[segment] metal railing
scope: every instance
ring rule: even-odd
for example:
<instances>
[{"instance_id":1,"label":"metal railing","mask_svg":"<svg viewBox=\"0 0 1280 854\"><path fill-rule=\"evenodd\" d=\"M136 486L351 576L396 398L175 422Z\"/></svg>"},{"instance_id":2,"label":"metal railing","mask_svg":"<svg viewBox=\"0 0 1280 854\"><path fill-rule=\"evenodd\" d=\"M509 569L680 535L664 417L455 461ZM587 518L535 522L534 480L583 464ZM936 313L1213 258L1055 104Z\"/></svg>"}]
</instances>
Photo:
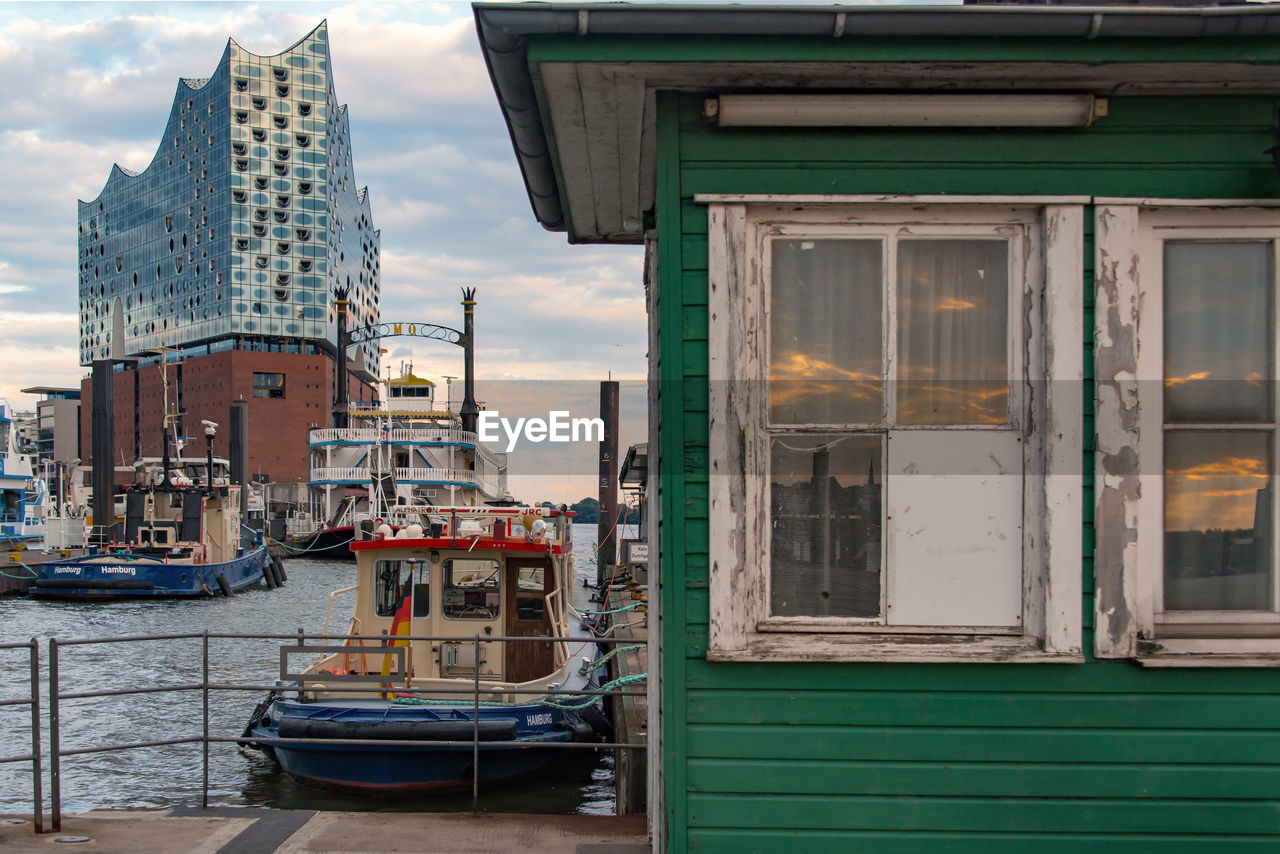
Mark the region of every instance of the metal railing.
<instances>
[{"instance_id":1,"label":"metal railing","mask_svg":"<svg viewBox=\"0 0 1280 854\"><path fill-rule=\"evenodd\" d=\"M62 759L73 756L188 744L201 744L202 808L209 807L210 746L220 744L369 746L369 739L317 738L250 738L248 730L238 736L214 735L211 730L210 693L216 691L312 694L339 690L345 694L387 695L413 691L408 642L466 642L474 647L473 681L469 688L430 687L431 696L472 696L472 807L478 815L480 770L480 697L564 697L590 698L645 696L645 690L523 688L481 684L482 645L494 643L547 643L604 647L622 644L646 644L645 640L592 637L496 637L476 635L472 638L433 636L372 637L365 635L308 635L300 629L292 634L188 633L48 641L50 831L62 830ZM68 748L62 747L62 705L63 701L199 692L201 707L201 732L172 738ZM61 659L65 648L135 643L197 640L201 643L200 680L160 685L64 692L60 680ZM280 649L280 680L272 684L213 682L210 677L210 640L292 641ZM288 655L354 651L367 655L390 655L398 659L400 673L352 675L322 674L324 688L318 685L317 674L292 673L288 668ZM44 833L39 735L39 645L34 637L29 644L0 644L0 650L25 648L31 651L31 697L0 702L0 706L26 704L32 707L33 740L31 753L9 758L0 758L0 762L33 762L33 809L36 833ZM485 739L486 747L535 749L644 750L645 743L495 740ZM459 746L459 741L420 739L376 739L379 747ZM375 646L351 647L350 641L366 642L382 641ZM314 644L341 640L342 645Z\"/></svg>"},{"instance_id":2,"label":"metal railing","mask_svg":"<svg viewBox=\"0 0 1280 854\"><path fill-rule=\"evenodd\" d=\"M481 485L481 480L476 471L467 469L436 467L418 467L414 468L398 467L393 470L396 482L410 484L440 484ZM312 483L355 484L368 484L374 472L368 467L315 467L310 470L309 478Z\"/></svg>"},{"instance_id":3,"label":"metal railing","mask_svg":"<svg viewBox=\"0 0 1280 854\"><path fill-rule=\"evenodd\" d=\"M42 761L40 733L39 668L39 644L35 637L27 643L0 643L0 651L28 649L30 664L29 692L27 697L0 699L0 707L29 706L31 715L31 745L29 753L15 756L0 756L0 764L26 762L31 763L33 808L33 824L36 833L43 833Z\"/></svg>"},{"instance_id":4,"label":"metal railing","mask_svg":"<svg viewBox=\"0 0 1280 854\"><path fill-rule=\"evenodd\" d=\"M380 442L395 444L416 444L421 443L458 445L472 447L478 444L478 436L473 432L450 428L399 428L388 430L383 430L376 428L322 428L309 431L309 444L316 445L344 443L374 444Z\"/></svg>"}]
</instances>

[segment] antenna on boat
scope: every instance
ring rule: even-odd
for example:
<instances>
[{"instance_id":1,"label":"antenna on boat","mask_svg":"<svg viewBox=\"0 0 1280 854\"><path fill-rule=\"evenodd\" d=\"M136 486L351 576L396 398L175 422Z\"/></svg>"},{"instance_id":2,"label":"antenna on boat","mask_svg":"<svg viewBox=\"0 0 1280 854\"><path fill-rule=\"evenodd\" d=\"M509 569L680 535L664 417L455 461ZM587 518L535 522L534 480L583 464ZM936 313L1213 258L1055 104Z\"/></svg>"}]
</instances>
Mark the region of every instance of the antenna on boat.
<instances>
[{"instance_id":1,"label":"antenna on boat","mask_svg":"<svg viewBox=\"0 0 1280 854\"><path fill-rule=\"evenodd\" d=\"M178 443L177 429L176 424L180 414L170 412L169 401L169 385L167 375L167 354L171 352L178 352L173 348L169 348L162 345L154 350L159 355L162 376L163 404L162 431L162 483L168 486L171 463L169 447L171 427L173 431L172 438L181 458L181 447Z\"/></svg>"}]
</instances>

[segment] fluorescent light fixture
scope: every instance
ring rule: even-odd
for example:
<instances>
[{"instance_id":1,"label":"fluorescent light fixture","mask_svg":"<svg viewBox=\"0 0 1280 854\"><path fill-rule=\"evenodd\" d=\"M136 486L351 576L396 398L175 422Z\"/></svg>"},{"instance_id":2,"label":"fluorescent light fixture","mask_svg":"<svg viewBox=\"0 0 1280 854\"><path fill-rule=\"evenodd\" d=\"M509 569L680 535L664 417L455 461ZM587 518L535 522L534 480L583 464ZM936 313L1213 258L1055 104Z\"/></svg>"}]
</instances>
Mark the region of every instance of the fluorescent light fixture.
<instances>
[{"instance_id":1,"label":"fluorescent light fixture","mask_svg":"<svg viewBox=\"0 0 1280 854\"><path fill-rule=\"evenodd\" d=\"M832 126L989 127L1064 127L1087 126L1096 118L1107 114L1107 100L1089 95L1055 94L742 94L721 96L706 101L705 115L725 127L745 126L812 127Z\"/></svg>"}]
</instances>

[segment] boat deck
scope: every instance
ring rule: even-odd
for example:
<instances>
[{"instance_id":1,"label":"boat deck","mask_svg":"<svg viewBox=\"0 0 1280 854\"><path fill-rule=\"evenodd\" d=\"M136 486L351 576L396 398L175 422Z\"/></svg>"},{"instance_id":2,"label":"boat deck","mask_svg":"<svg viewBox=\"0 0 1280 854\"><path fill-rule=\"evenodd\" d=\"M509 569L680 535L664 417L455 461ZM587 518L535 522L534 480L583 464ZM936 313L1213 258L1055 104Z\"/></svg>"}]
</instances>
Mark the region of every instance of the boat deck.
<instances>
[{"instance_id":1,"label":"boat deck","mask_svg":"<svg viewBox=\"0 0 1280 854\"><path fill-rule=\"evenodd\" d=\"M25 595L35 575L26 567L34 567L40 563L85 555L85 551L81 548L58 549L24 548L11 547L0 551L0 595ZM13 559L16 554L18 561Z\"/></svg>"},{"instance_id":2,"label":"boat deck","mask_svg":"<svg viewBox=\"0 0 1280 854\"><path fill-rule=\"evenodd\" d=\"M171 854L178 851L197 854L315 854L338 852L402 851L423 854L457 854L518 851L522 854L649 854L645 816L538 815L449 813L329 812L223 807L146 811L97 811L64 817L59 831L35 835L28 814L22 824L0 823L0 849L9 854L35 854L49 851L51 842L67 837L88 838L69 847L82 854L120 854Z\"/></svg>"}]
</instances>

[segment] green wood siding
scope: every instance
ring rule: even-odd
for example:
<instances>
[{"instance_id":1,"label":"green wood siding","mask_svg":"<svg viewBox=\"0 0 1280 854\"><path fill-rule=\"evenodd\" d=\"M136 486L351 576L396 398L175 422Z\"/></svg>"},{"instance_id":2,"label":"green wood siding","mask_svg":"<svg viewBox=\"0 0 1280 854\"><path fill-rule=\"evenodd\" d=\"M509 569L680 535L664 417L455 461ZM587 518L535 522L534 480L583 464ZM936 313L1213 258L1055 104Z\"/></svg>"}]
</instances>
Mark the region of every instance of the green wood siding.
<instances>
[{"instance_id":1,"label":"green wood siding","mask_svg":"<svg viewBox=\"0 0 1280 854\"><path fill-rule=\"evenodd\" d=\"M1280 683L1274 670L1144 670L1128 663L1090 660L1082 665L711 664L705 660L708 619L707 215L694 193L980 194L1248 198L1280 196L1280 181L1263 150L1273 144L1274 99L1262 97L1113 97L1109 116L1091 128L1060 130L721 130L702 121L698 95L660 94L658 196L663 502L665 785L669 850L676 852L950 851L1003 852L1262 851L1280 848ZM1085 382L1085 407L1084 649L1092 651L1093 389ZM1092 210L1086 212L1085 354L1086 378L1092 380ZM1114 45L1075 43L1072 56L1116 57ZM735 41L715 49L729 59L752 51ZM1274 61L1274 45L1254 50Z\"/></svg>"}]
</instances>

